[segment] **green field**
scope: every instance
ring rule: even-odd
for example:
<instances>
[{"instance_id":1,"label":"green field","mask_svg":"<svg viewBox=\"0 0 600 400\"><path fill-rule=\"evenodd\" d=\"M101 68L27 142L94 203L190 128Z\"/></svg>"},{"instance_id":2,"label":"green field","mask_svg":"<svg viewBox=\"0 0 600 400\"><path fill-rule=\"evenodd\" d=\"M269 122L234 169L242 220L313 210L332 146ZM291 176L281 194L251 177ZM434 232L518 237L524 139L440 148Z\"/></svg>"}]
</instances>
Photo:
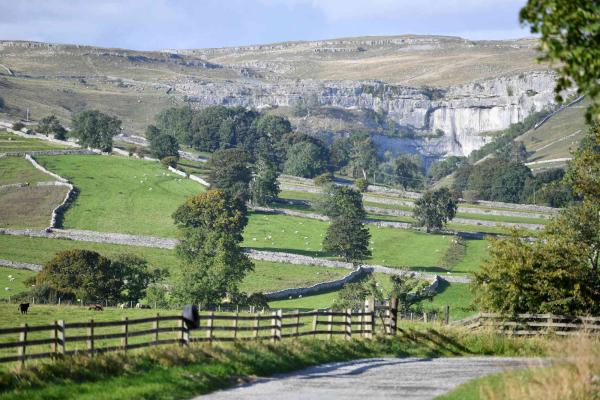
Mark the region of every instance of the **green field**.
<instances>
[{"instance_id":1,"label":"green field","mask_svg":"<svg viewBox=\"0 0 600 400\"><path fill-rule=\"evenodd\" d=\"M40 150L49 150L69 148L68 146L50 142L35 138L30 138L22 137L12 133L4 131L0 131L0 153L9 152L16 152Z\"/></svg>"},{"instance_id":2,"label":"green field","mask_svg":"<svg viewBox=\"0 0 600 400\"><path fill-rule=\"evenodd\" d=\"M68 188L64 186L26 186L28 187L11 188L0 191L0 228L33 229L46 229L50 224L52 210L60 204L67 194Z\"/></svg>"},{"instance_id":3,"label":"green field","mask_svg":"<svg viewBox=\"0 0 600 400\"><path fill-rule=\"evenodd\" d=\"M27 290L28 288L24 281L28 278L34 276L35 272L27 270L18 269L6 267L0 265L0 298L6 298ZM10 280L11 276L14 280Z\"/></svg>"},{"instance_id":4,"label":"green field","mask_svg":"<svg viewBox=\"0 0 600 400\"><path fill-rule=\"evenodd\" d=\"M117 232L158 236L175 236L176 232L171 216L178 206L187 198L204 190L201 185L171 173L158 163L111 156L70 155L71 156L46 156L36 158L42 165L72 182L78 188L79 193L74 203L65 214L64 227L109 232Z\"/></svg>"},{"instance_id":5,"label":"green field","mask_svg":"<svg viewBox=\"0 0 600 400\"><path fill-rule=\"evenodd\" d=\"M51 259L56 252L74 249L87 249L96 251L108 257L112 257L121 253L129 253L144 257L153 266L164 268L172 272L178 268L179 262L172 250L148 248L144 247L128 246L66 240L17 236L0 235L0 259L4 259L39 264L43 264ZM256 271L250 272L241 285L241 289L248 292L278 290L293 287L309 286L321 282L339 278L350 272L346 269L276 263L264 261L254 261ZM5 295L17 293L20 287L16 279L13 283L15 287Z\"/></svg>"},{"instance_id":6,"label":"green field","mask_svg":"<svg viewBox=\"0 0 600 400\"><path fill-rule=\"evenodd\" d=\"M0 186L17 183L25 183L34 184L38 182L51 181L56 180L51 176L46 174L34 168L32 164L23 157L2 157L0 160Z\"/></svg>"}]
</instances>

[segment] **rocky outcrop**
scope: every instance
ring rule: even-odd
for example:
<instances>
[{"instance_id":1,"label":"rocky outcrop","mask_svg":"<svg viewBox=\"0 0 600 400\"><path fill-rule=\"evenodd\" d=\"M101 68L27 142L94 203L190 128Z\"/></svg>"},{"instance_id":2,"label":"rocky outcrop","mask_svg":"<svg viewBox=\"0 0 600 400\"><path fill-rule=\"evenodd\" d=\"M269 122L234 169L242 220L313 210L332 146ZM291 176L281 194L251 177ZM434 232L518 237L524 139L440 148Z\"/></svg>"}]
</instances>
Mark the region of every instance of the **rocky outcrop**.
<instances>
[{"instance_id":1,"label":"rocky outcrop","mask_svg":"<svg viewBox=\"0 0 600 400\"><path fill-rule=\"evenodd\" d=\"M525 74L514 75L443 88L420 88L389 84L378 81L337 81L283 80L272 82L253 80L231 81L182 81L176 85L177 90L186 94L190 101L201 106L220 104L256 108L276 106L292 106L306 99L310 99L318 106L330 106L348 109L367 109L385 114L389 121L397 124L401 130L410 134L414 138L405 138L376 135L374 140L379 147L394 152L419 152L427 156L437 157L445 155L467 155L490 140L480 133L505 129L511 124L519 122L534 112L554 106L554 85L555 75L551 72L538 71Z\"/></svg>"}]
</instances>

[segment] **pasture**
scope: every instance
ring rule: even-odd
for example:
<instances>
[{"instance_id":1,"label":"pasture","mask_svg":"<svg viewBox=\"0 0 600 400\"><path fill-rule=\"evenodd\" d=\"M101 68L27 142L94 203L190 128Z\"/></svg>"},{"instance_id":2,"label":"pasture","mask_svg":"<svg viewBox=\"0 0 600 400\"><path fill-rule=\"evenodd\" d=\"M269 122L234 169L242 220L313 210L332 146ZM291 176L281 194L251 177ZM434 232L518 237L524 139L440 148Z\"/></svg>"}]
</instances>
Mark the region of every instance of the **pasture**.
<instances>
[{"instance_id":1,"label":"pasture","mask_svg":"<svg viewBox=\"0 0 600 400\"><path fill-rule=\"evenodd\" d=\"M0 160L0 186L5 185L19 183L25 183L34 184L38 182L51 181L56 180L51 176L46 174L34 168L32 164L23 157L2 157Z\"/></svg>"},{"instance_id":2,"label":"pasture","mask_svg":"<svg viewBox=\"0 0 600 400\"><path fill-rule=\"evenodd\" d=\"M50 224L52 210L60 204L67 194L68 188L64 186L27 186L18 188L11 188L0 191L0 228L33 229L42 229L47 228Z\"/></svg>"},{"instance_id":3,"label":"pasture","mask_svg":"<svg viewBox=\"0 0 600 400\"><path fill-rule=\"evenodd\" d=\"M35 158L49 170L56 173L72 182L78 188L79 193L71 207L67 211L64 218L64 227L107 232L117 232L157 236L175 236L176 232L171 216L178 206L187 198L205 190L201 185L171 173L158 163L113 156L70 155L68 156L45 156Z\"/></svg>"},{"instance_id":4,"label":"pasture","mask_svg":"<svg viewBox=\"0 0 600 400\"><path fill-rule=\"evenodd\" d=\"M86 249L96 251L110 258L121 253L131 253L145 258L151 266L161 267L171 272L170 281L178 268L179 262L173 250L107 244L55 239L0 235L0 259L4 259L39 264L43 264L51 259L56 252L75 249ZM248 292L263 291L272 291L294 287L309 286L317 283L342 277L348 273L347 269L277 263L264 261L254 261L255 270L247 275L241 286L241 290ZM19 279L14 280L10 293L18 293L20 286ZM8 272L2 276L11 274L16 277L16 273ZM23 280L31 274L23 273ZM10 271L20 271L13 269L6 269ZM0 278L1 283L5 278Z\"/></svg>"},{"instance_id":5,"label":"pasture","mask_svg":"<svg viewBox=\"0 0 600 400\"><path fill-rule=\"evenodd\" d=\"M46 141L32 137L31 138L23 137L17 135L6 131L0 131L0 153L9 152L35 151L38 150L51 150L69 148L68 146Z\"/></svg>"}]
</instances>

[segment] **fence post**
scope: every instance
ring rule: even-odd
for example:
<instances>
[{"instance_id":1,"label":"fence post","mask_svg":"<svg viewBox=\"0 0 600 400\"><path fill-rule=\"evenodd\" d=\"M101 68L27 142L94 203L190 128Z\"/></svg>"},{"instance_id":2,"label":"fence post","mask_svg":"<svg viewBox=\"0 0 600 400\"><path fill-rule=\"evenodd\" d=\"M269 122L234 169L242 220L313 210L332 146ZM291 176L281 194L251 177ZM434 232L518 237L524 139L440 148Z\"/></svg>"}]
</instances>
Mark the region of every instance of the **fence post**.
<instances>
[{"instance_id":1,"label":"fence post","mask_svg":"<svg viewBox=\"0 0 600 400\"><path fill-rule=\"evenodd\" d=\"M367 334L366 338L372 339L375 331L375 325L376 323L374 302L374 298L370 298L365 301L365 307L366 315L365 315L367 330L366 328Z\"/></svg>"},{"instance_id":2,"label":"fence post","mask_svg":"<svg viewBox=\"0 0 600 400\"><path fill-rule=\"evenodd\" d=\"M282 311L280 308L277 312L276 325L276 339L277 341L281 341L282 337Z\"/></svg>"},{"instance_id":3,"label":"fence post","mask_svg":"<svg viewBox=\"0 0 600 400\"><path fill-rule=\"evenodd\" d=\"M129 317L125 316L121 318L123 322L122 329L123 336L121 339L121 347L122 345L124 351L127 351L128 347L128 318Z\"/></svg>"},{"instance_id":4,"label":"fence post","mask_svg":"<svg viewBox=\"0 0 600 400\"><path fill-rule=\"evenodd\" d=\"M208 327L207 334L208 342L211 343L212 343L213 337L213 329L214 315L214 311L210 311L208 320L207 321L207 329Z\"/></svg>"},{"instance_id":5,"label":"fence post","mask_svg":"<svg viewBox=\"0 0 600 400\"><path fill-rule=\"evenodd\" d=\"M313 337L316 337L316 333L318 324L318 317L319 313L318 309L315 313L313 320L312 329Z\"/></svg>"},{"instance_id":6,"label":"fence post","mask_svg":"<svg viewBox=\"0 0 600 400\"><path fill-rule=\"evenodd\" d=\"M348 308L347 310L346 308L345 323L345 336L346 340L351 340L352 336L352 312L350 308Z\"/></svg>"},{"instance_id":7,"label":"fence post","mask_svg":"<svg viewBox=\"0 0 600 400\"><path fill-rule=\"evenodd\" d=\"M398 309L398 298L394 297L392 297L390 301L390 332L388 332L392 335L396 335L397 331Z\"/></svg>"},{"instance_id":8,"label":"fence post","mask_svg":"<svg viewBox=\"0 0 600 400\"><path fill-rule=\"evenodd\" d=\"M255 317L254 322L254 328L253 337L257 340L259 336L259 330L260 322L259 315L258 313L254 313Z\"/></svg>"},{"instance_id":9,"label":"fence post","mask_svg":"<svg viewBox=\"0 0 600 400\"><path fill-rule=\"evenodd\" d=\"M332 332L333 310L329 309L328 312L329 312L328 316L327 335L327 339L330 340L332 339Z\"/></svg>"},{"instance_id":10,"label":"fence post","mask_svg":"<svg viewBox=\"0 0 600 400\"><path fill-rule=\"evenodd\" d=\"M58 328L58 340L60 348L60 353L64 355L65 354L66 344L66 338L65 325L64 320L60 320L57 322Z\"/></svg>"},{"instance_id":11,"label":"fence post","mask_svg":"<svg viewBox=\"0 0 600 400\"><path fill-rule=\"evenodd\" d=\"M189 343L189 336L186 324L185 323L183 317L181 317L178 321L179 326L180 330L180 345L185 346L183 345L187 346Z\"/></svg>"},{"instance_id":12,"label":"fence post","mask_svg":"<svg viewBox=\"0 0 600 400\"><path fill-rule=\"evenodd\" d=\"M447 325L449 324L449 305L446 305L444 309L444 324Z\"/></svg>"},{"instance_id":13,"label":"fence post","mask_svg":"<svg viewBox=\"0 0 600 400\"><path fill-rule=\"evenodd\" d=\"M90 324L88 328L88 335L87 346L91 357L95 356L94 355L94 321L95 320L91 319Z\"/></svg>"},{"instance_id":14,"label":"fence post","mask_svg":"<svg viewBox=\"0 0 600 400\"><path fill-rule=\"evenodd\" d=\"M156 315L156 318L153 324L153 328L155 332L154 337L155 346L156 345L158 345L159 341L159 334L160 320L160 316L158 312Z\"/></svg>"},{"instance_id":15,"label":"fence post","mask_svg":"<svg viewBox=\"0 0 600 400\"><path fill-rule=\"evenodd\" d=\"M239 312L237 311L235 312L233 323L233 336L234 340L237 339L238 323Z\"/></svg>"},{"instance_id":16,"label":"fence post","mask_svg":"<svg viewBox=\"0 0 600 400\"><path fill-rule=\"evenodd\" d=\"M271 326L271 341L274 342L277 340L277 332L276 334L277 327L276 323L277 323L276 319L277 317L277 313L273 311L272 313Z\"/></svg>"},{"instance_id":17,"label":"fence post","mask_svg":"<svg viewBox=\"0 0 600 400\"><path fill-rule=\"evenodd\" d=\"M296 321L295 332L295 336L296 338L299 337L300 318L300 312L298 309L294 312L296 312Z\"/></svg>"},{"instance_id":18,"label":"fence post","mask_svg":"<svg viewBox=\"0 0 600 400\"><path fill-rule=\"evenodd\" d=\"M23 368L25 364L26 356L28 329L28 325L27 323L23 323L22 325L21 323L21 329L19 337L19 341L21 342L21 346L18 349L18 356L20 357L19 362L19 368Z\"/></svg>"},{"instance_id":19,"label":"fence post","mask_svg":"<svg viewBox=\"0 0 600 400\"><path fill-rule=\"evenodd\" d=\"M426 311L424 311L423 314L424 322L427 323L428 321L428 316Z\"/></svg>"}]
</instances>

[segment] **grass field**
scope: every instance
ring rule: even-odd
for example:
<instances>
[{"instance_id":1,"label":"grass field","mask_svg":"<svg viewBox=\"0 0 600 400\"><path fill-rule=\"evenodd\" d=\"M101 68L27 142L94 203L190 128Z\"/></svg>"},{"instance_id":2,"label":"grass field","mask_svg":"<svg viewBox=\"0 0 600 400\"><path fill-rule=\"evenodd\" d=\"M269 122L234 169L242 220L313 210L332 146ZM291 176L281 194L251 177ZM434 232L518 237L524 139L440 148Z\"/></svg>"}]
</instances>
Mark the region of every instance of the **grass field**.
<instances>
[{"instance_id":1,"label":"grass field","mask_svg":"<svg viewBox=\"0 0 600 400\"><path fill-rule=\"evenodd\" d=\"M14 152L40 150L49 150L71 148L70 147L50 142L35 138L30 138L22 137L6 131L0 131L0 153L9 152Z\"/></svg>"},{"instance_id":2,"label":"grass field","mask_svg":"<svg viewBox=\"0 0 600 400\"><path fill-rule=\"evenodd\" d=\"M0 160L0 186L17 183L25 183L34 184L38 182L49 181L54 181L55 179L51 176L44 173L34 168L32 164L23 157L2 157Z\"/></svg>"},{"instance_id":3,"label":"grass field","mask_svg":"<svg viewBox=\"0 0 600 400\"><path fill-rule=\"evenodd\" d=\"M457 283L451 283L443 281L438 289L438 293L434 296L432 300L425 300L421 302L424 310L429 311L436 311L441 312L446 305L449 305L450 319L452 320L456 320L465 318L477 313L472 305L473 299L473 295L469 289L469 284Z\"/></svg>"},{"instance_id":4,"label":"grass field","mask_svg":"<svg viewBox=\"0 0 600 400\"><path fill-rule=\"evenodd\" d=\"M18 269L6 267L0 265L0 298L8 298L18 293L26 291L28 288L24 282L28 278L34 276L35 272L27 270ZM10 280L11 276L14 280ZM10 290L6 290L7 287Z\"/></svg>"},{"instance_id":5,"label":"grass field","mask_svg":"<svg viewBox=\"0 0 600 400\"><path fill-rule=\"evenodd\" d=\"M204 190L201 185L168 172L159 163L109 156L71 155L73 156L46 156L36 159L49 170L69 179L80 191L74 203L67 211L64 218L64 227L109 232L118 232L159 236L175 236L176 231L171 215L185 199Z\"/></svg>"},{"instance_id":6,"label":"grass field","mask_svg":"<svg viewBox=\"0 0 600 400\"><path fill-rule=\"evenodd\" d=\"M11 188L0 191L0 228L42 229L47 228L50 224L52 210L60 204L67 194L68 188L64 186L26 186L28 187Z\"/></svg>"},{"instance_id":7,"label":"grass field","mask_svg":"<svg viewBox=\"0 0 600 400\"><path fill-rule=\"evenodd\" d=\"M97 243L55 239L0 235L0 259L4 259L39 264L43 264L51 259L56 252L74 249L87 249L96 251L108 257L112 257L121 253L131 253L143 257L153 266L161 267L173 272L178 268L179 263L174 251L170 250L131 246L114 245ZM307 286L317 283L341 277L348 273L348 269L329 268L312 266L285 264L262 261L254 261L256 271L250 272L241 285L241 289L248 292L261 291L270 291L294 287ZM16 294L21 286L15 279L10 294Z\"/></svg>"}]
</instances>

